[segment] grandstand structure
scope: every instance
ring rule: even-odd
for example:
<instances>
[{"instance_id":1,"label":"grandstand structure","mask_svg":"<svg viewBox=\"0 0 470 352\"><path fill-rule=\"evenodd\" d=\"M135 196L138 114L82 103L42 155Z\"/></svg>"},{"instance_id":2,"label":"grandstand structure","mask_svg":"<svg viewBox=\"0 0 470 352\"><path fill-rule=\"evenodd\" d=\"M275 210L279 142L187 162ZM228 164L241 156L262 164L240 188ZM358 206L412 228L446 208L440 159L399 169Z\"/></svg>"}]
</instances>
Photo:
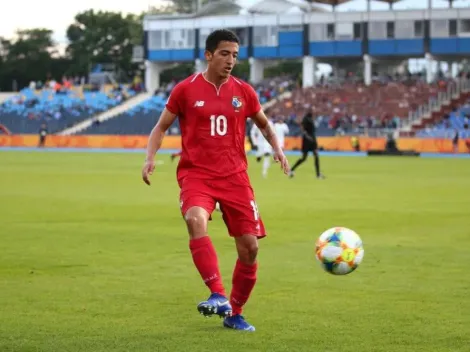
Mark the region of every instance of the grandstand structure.
<instances>
[{"instance_id":1,"label":"grandstand structure","mask_svg":"<svg viewBox=\"0 0 470 352\"><path fill-rule=\"evenodd\" d=\"M434 62L446 62L451 67L455 67L470 51L470 8L462 8L407 10L371 11L353 12L319 11L315 8L296 6L286 0L265 0L256 4L243 15L235 4L230 15L225 2L211 4L211 11L206 15L202 10L190 16L146 16L144 20L145 37L144 42L147 90L154 91L159 85L159 75L171 62L195 62L196 71L204 71L204 43L208 33L217 28L230 28L237 33L241 41L239 59L250 61L250 82L256 83L262 80L265 65L270 61L284 59L302 59L303 71L303 87L310 87L316 84L316 65L321 62L349 68L361 67L366 85L372 84L373 65L379 70L399 69L409 58L421 58L426 60L427 82L432 82L435 74ZM312 3L337 5L348 2L347 0L312 0ZM223 6L223 15L216 15L215 6ZM380 0L393 4L398 0ZM289 6L297 10L289 12Z\"/></svg>"},{"instance_id":2,"label":"grandstand structure","mask_svg":"<svg viewBox=\"0 0 470 352\"><path fill-rule=\"evenodd\" d=\"M304 103L319 106L318 111L330 117L328 124L330 129L346 115L361 115L366 119L372 117L380 122L376 127L400 128L402 135L414 135L416 131L432 124L467 99L469 87L467 81L449 82L442 79L442 63L446 62L447 70L446 80L465 67L466 58L470 53L470 8L454 8L451 0L447 9L433 9L431 0L427 1L428 8L416 10L393 10L393 5L401 0L376 0L390 4L390 11L371 11L370 0L366 11L350 12L337 12L334 8L350 0L314 0L304 3L285 0L262 0L244 11L236 3L223 1L210 4L193 15L177 16L146 16L144 20L144 50L147 90L152 91L159 87L159 74L172 62L194 62L196 73L205 70L204 57L204 43L207 36L213 29L228 28L237 33L241 41L239 60L248 60L250 65L250 83L256 85L263 81L265 67L279 60L302 60L302 90L295 93L290 101L277 103L274 112L287 117L290 108L301 114ZM331 64L337 77L340 72L362 72L364 86L358 95L356 85L324 90L318 94L319 73L316 66L321 63ZM402 74L408 72L408 61L413 58L425 60L425 72L424 83L411 84L396 81L392 87L374 83L374 76L382 74ZM343 103L348 101L347 107L335 112L330 103L326 104L329 99L337 99ZM326 11L315 4L332 4L332 11ZM315 95L315 99L304 99L309 91ZM363 123L370 127L373 123Z\"/></svg>"},{"instance_id":3,"label":"grandstand structure","mask_svg":"<svg viewBox=\"0 0 470 352\"><path fill-rule=\"evenodd\" d=\"M249 78L269 116L287 121L291 136L300 134L298 124L305 112L312 109L317 116L318 136L364 135L377 138L393 132L405 136L452 138L458 132L461 138L470 138L468 130L470 111L470 74L465 60L470 54L470 8L453 8L451 0L447 9L433 9L429 0L427 9L407 10L394 10L392 6L400 0L370 0L366 11L348 12L335 11L337 6L350 0L262 0L247 9L233 1L223 0L209 3L193 14L164 16L148 15L143 20L144 34L143 59L146 67L145 80L146 92L135 93L131 88L109 93L97 92L80 93L81 99L73 91L57 94L46 91L34 94L28 89L23 90L20 96L11 98L0 106L0 123L15 133L36 133L45 117L53 134L65 136L76 135L112 135L147 136L157 120L176 81L162 83L159 76L165 69L180 63L193 63L195 72L205 71L204 42L210 32L218 28L230 28L241 38L239 60L250 62ZM281 77L264 77L264 70L271 65L284 60L295 60L302 68L301 80L288 73ZM408 65L410 59L424 59L425 73L411 74ZM371 1L390 3L389 11L371 11ZM327 77L316 69L319 64L329 64L333 69L333 77ZM168 132L171 136L181 134L177 120ZM318 5L332 4L332 12Z\"/></svg>"}]
</instances>

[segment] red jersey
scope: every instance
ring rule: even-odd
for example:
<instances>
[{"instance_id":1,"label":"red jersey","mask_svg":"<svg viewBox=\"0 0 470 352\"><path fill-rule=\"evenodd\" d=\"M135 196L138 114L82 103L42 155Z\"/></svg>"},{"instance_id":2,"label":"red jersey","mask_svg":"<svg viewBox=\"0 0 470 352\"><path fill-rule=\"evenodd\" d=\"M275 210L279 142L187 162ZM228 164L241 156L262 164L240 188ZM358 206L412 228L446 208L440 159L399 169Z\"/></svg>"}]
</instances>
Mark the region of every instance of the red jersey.
<instances>
[{"instance_id":1,"label":"red jersey","mask_svg":"<svg viewBox=\"0 0 470 352\"><path fill-rule=\"evenodd\" d=\"M166 105L166 109L178 116L182 138L182 154L178 166L177 175L178 181L188 175L198 178L217 178L226 177L247 170L247 162L245 150L245 133L246 119L255 115L261 108L256 92L249 84L231 76L218 89L214 84L207 81L203 75L199 73L191 76L176 85L171 93Z\"/></svg>"}]
</instances>

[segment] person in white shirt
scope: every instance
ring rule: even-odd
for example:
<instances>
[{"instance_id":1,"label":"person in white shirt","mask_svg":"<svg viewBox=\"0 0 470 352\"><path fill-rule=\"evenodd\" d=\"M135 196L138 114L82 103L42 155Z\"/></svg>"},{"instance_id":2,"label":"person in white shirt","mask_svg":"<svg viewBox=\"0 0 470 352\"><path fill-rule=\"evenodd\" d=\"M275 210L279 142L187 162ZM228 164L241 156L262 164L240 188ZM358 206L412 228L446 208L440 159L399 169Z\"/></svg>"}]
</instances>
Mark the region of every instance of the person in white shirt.
<instances>
[{"instance_id":1,"label":"person in white shirt","mask_svg":"<svg viewBox=\"0 0 470 352\"><path fill-rule=\"evenodd\" d=\"M258 127L254 124L250 132L251 137L254 145L256 145L257 149L256 155L258 163L263 159L262 173L263 177L267 178L267 172L270 166L272 156L273 152L271 145L269 143L264 137ZM269 119L269 123L274 129L274 125L271 119Z\"/></svg>"},{"instance_id":2,"label":"person in white shirt","mask_svg":"<svg viewBox=\"0 0 470 352\"><path fill-rule=\"evenodd\" d=\"M261 161L261 160L263 153L261 142L263 137L258 127L253 123L252 127L250 131L250 135L253 146L256 148L256 158L258 162Z\"/></svg>"},{"instance_id":3,"label":"person in white shirt","mask_svg":"<svg viewBox=\"0 0 470 352\"><path fill-rule=\"evenodd\" d=\"M265 179L268 173L268 170L271 164L271 160L273 153L272 147L271 146L261 133L256 125L253 125L250 134L253 143L257 148L256 156L259 163L263 158L262 174ZM280 121L280 123L273 123L272 119L269 119L269 124L273 127L279 142L279 144L283 150L284 148L285 140L285 136L289 131L288 126L284 122Z\"/></svg>"},{"instance_id":4,"label":"person in white shirt","mask_svg":"<svg viewBox=\"0 0 470 352\"><path fill-rule=\"evenodd\" d=\"M285 136L289 133L289 129L287 124L281 119L277 119L274 125L274 127L275 133L277 137L281 148L284 149L285 147Z\"/></svg>"}]
</instances>

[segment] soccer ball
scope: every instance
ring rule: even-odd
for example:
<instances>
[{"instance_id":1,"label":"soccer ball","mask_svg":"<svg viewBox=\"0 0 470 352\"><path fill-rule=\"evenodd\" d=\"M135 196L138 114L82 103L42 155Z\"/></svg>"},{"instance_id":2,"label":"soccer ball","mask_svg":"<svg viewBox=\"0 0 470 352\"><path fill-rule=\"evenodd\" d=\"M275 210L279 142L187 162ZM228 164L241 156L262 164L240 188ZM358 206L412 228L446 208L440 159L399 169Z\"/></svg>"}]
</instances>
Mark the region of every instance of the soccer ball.
<instances>
[{"instance_id":1,"label":"soccer ball","mask_svg":"<svg viewBox=\"0 0 470 352\"><path fill-rule=\"evenodd\" d=\"M343 227L335 227L329 229L322 233L316 242L315 247L315 254L317 259L325 270L330 273L336 275L345 275L354 271L363 260L364 252L362 241L358 234L353 230Z\"/></svg>"}]
</instances>

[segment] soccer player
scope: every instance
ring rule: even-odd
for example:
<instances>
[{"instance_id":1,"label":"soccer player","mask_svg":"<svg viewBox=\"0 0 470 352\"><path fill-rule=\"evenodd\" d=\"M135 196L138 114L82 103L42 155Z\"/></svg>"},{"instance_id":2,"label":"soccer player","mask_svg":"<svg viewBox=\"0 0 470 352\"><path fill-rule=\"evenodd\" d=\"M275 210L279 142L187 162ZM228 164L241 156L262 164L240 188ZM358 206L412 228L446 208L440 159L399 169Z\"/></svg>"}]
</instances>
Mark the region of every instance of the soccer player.
<instances>
[{"instance_id":1,"label":"soccer player","mask_svg":"<svg viewBox=\"0 0 470 352\"><path fill-rule=\"evenodd\" d=\"M274 129L279 142L281 148L284 149L285 147L285 137L289 132L289 128L287 124L281 119L279 119L281 118L277 119L274 125Z\"/></svg>"},{"instance_id":2,"label":"soccer player","mask_svg":"<svg viewBox=\"0 0 470 352\"><path fill-rule=\"evenodd\" d=\"M274 150L274 159L280 163L284 173L289 174L289 164L261 107L256 93L250 85L232 76L231 72L236 64L239 48L239 39L233 32L226 30L216 30L206 38L205 55L208 66L205 72L192 75L175 86L159 119L149 136L146 159L142 171L143 181L150 185L149 177L155 169L154 156L160 147L166 131L178 116L182 135L182 153L177 169L177 178L180 189L180 208L189 233L189 246L193 261L201 277L211 293L208 299L199 303L197 307L198 311L205 316L218 315L224 318L223 325L228 328L252 331L256 329L241 316L243 307L249 298L257 280L257 267L258 239L266 236L265 229L258 210L247 172L247 161L244 147L246 118L250 117L257 125ZM232 279L232 289L228 300L221 276L216 251L208 234L208 224L216 202L220 203L223 219L230 235L234 238L238 256Z\"/></svg>"},{"instance_id":3,"label":"soccer player","mask_svg":"<svg viewBox=\"0 0 470 352\"><path fill-rule=\"evenodd\" d=\"M256 124L253 123L253 124L250 130L250 136L253 144L256 148L256 159L259 163L262 159L263 152L261 144L260 145L262 135L259 129Z\"/></svg>"},{"instance_id":4,"label":"soccer player","mask_svg":"<svg viewBox=\"0 0 470 352\"><path fill-rule=\"evenodd\" d=\"M323 179L324 175L321 174L320 169L320 165L318 151L318 146L316 136L316 131L315 124L313 118L313 114L309 111L304 117L301 124L302 136L302 156L297 161L292 168L289 175L293 178L295 169L303 163L307 158L309 152L311 151L314 156L316 175L318 179Z\"/></svg>"},{"instance_id":5,"label":"soccer player","mask_svg":"<svg viewBox=\"0 0 470 352\"><path fill-rule=\"evenodd\" d=\"M256 154L258 163L262 158L263 160L262 171L262 175L265 179L267 176L268 170L270 166L273 153L272 147L269 143L264 137L258 126L254 123L250 132L252 139L257 147L257 152ZM273 130L275 131L273 122L271 120L267 120ZM278 137L278 142L282 150L282 147Z\"/></svg>"}]
</instances>

